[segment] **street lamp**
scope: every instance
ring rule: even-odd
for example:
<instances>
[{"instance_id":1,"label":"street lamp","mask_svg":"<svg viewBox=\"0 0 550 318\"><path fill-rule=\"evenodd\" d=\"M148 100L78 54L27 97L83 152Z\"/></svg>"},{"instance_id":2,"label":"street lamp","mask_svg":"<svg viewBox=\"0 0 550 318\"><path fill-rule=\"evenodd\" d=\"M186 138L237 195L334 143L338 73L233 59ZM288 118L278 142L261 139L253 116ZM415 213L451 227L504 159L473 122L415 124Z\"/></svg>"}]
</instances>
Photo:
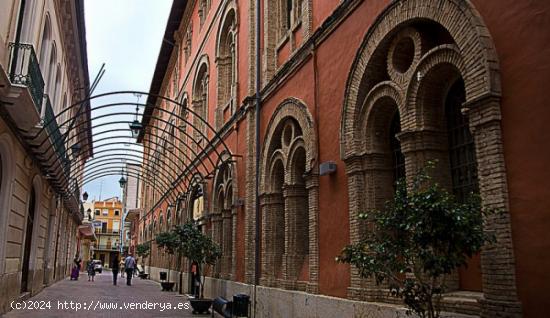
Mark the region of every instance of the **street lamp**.
<instances>
[{"instance_id":1,"label":"street lamp","mask_svg":"<svg viewBox=\"0 0 550 318\"><path fill-rule=\"evenodd\" d=\"M87 200L89 196L87 192L84 192L82 196L84 201L88 201Z\"/></svg>"},{"instance_id":2,"label":"street lamp","mask_svg":"<svg viewBox=\"0 0 550 318\"><path fill-rule=\"evenodd\" d=\"M143 127L141 123L136 119L130 124L129 125L132 135L133 138L137 138L141 132L141 131Z\"/></svg>"},{"instance_id":3,"label":"street lamp","mask_svg":"<svg viewBox=\"0 0 550 318\"><path fill-rule=\"evenodd\" d=\"M127 182L126 178L124 178L124 170L122 170L121 173L121 178L119 179L119 183L121 190L122 193L121 197L122 209L121 227L119 235L120 241L119 250L121 256L123 252L123 236L125 217L125 205L122 197L124 194L124 188Z\"/></svg>"},{"instance_id":4,"label":"street lamp","mask_svg":"<svg viewBox=\"0 0 550 318\"><path fill-rule=\"evenodd\" d=\"M123 174L119 180L119 184L121 188L125 188L123 187L125 186L127 181L124 177L124 176ZM124 173L123 171L122 173Z\"/></svg>"},{"instance_id":5,"label":"street lamp","mask_svg":"<svg viewBox=\"0 0 550 318\"><path fill-rule=\"evenodd\" d=\"M136 104L136 109L135 118L133 122L129 124L129 126L131 130L132 136L133 138L137 138L141 132L143 128L143 126L139 120L138 119L139 108L139 104ZM137 99L138 97L138 103L141 96L141 94L136 94Z\"/></svg>"},{"instance_id":6,"label":"street lamp","mask_svg":"<svg viewBox=\"0 0 550 318\"><path fill-rule=\"evenodd\" d=\"M76 143L72 145L71 148L72 153L73 157L79 156L78 155L81 150L81 146L77 143Z\"/></svg>"}]
</instances>

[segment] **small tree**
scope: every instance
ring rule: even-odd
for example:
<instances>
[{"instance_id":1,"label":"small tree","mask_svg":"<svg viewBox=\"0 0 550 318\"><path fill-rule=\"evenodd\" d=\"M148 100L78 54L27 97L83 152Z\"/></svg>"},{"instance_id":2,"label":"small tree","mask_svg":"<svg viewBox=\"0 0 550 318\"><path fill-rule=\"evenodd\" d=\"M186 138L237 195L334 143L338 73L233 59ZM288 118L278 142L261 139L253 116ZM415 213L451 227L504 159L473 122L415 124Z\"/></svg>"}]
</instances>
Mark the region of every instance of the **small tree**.
<instances>
[{"instance_id":1,"label":"small tree","mask_svg":"<svg viewBox=\"0 0 550 318\"><path fill-rule=\"evenodd\" d=\"M162 232L157 235L155 240L159 248L162 248L165 255L167 254L169 255L168 262L168 282L170 282L171 259L171 254L172 256L179 245L178 236L175 232L171 231Z\"/></svg>"},{"instance_id":2,"label":"small tree","mask_svg":"<svg viewBox=\"0 0 550 318\"><path fill-rule=\"evenodd\" d=\"M150 253L150 249L151 247L149 242L145 242L147 243L138 244L136 247L136 251L137 255L141 258L142 264L143 268L144 266L144 258L148 257Z\"/></svg>"},{"instance_id":3,"label":"small tree","mask_svg":"<svg viewBox=\"0 0 550 318\"><path fill-rule=\"evenodd\" d=\"M204 269L206 265L215 265L221 254L220 246L213 242L211 238L202 233L193 223L186 223L188 224L177 226L174 230L179 237L180 246L179 247L183 256L188 258L192 262L196 262L198 267L198 271L202 278L199 278L200 288L199 298L204 299L204 284L206 276Z\"/></svg>"},{"instance_id":4,"label":"small tree","mask_svg":"<svg viewBox=\"0 0 550 318\"><path fill-rule=\"evenodd\" d=\"M337 261L351 264L357 267L362 277L374 277L377 284L388 282L392 296L403 298L409 314L413 312L422 317L434 318L440 316L439 301L445 289L445 276L461 266L466 266L467 259L480 251L484 243L495 239L483 231L483 214L495 212L493 210L481 208L479 195L471 195L461 203L452 195L431 180L424 168L413 179L412 185L408 190L404 180L398 182L393 200L386 203L384 209L362 214L359 217L367 222L369 230L366 236L358 243L346 246L338 257ZM434 164L430 162L426 168L432 168Z\"/></svg>"}]
</instances>

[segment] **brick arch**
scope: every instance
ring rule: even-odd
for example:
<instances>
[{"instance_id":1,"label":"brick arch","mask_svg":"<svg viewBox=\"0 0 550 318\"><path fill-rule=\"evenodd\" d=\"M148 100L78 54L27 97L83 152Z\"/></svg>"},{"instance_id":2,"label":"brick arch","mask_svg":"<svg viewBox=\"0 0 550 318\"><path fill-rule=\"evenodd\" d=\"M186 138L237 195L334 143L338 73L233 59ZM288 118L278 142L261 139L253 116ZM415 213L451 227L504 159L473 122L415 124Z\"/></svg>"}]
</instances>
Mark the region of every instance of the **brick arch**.
<instances>
[{"instance_id":1,"label":"brick arch","mask_svg":"<svg viewBox=\"0 0 550 318\"><path fill-rule=\"evenodd\" d=\"M415 76L411 77L405 93L405 103L403 106L403 114L406 114L407 127L426 128L437 128L429 125L427 115L431 113L429 109L424 109L424 105L419 102L420 94L423 90L422 84L425 83L425 78L436 71L445 69L445 72L439 77L440 81L443 85L450 85L459 75L463 80L466 69L463 58L455 45L441 45L431 50L425 54L415 68L414 74L421 74L421 77Z\"/></svg>"},{"instance_id":2,"label":"brick arch","mask_svg":"<svg viewBox=\"0 0 550 318\"><path fill-rule=\"evenodd\" d=\"M232 161L227 161L230 157L229 153L223 152L220 157L218 164L220 168L216 170L212 186L211 215L213 240L221 246L222 250L222 260L216 265L215 272L223 278L230 279L234 278L236 267L236 243L237 203L238 188L236 175L236 166Z\"/></svg>"},{"instance_id":3,"label":"brick arch","mask_svg":"<svg viewBox=\"0 0 550 318\"><path fill-rule=\"evenodd\" d=\"M293 98L288 98L281 103L276 109L271 118L268 124L265 136L260 159L260 167L264 167L264 171L260 176L260 192L262 193L266 191L265 186L267 182L265 168L268 167L269 153L268 154L270 146L273 143L277 128L288 118L295 119L302 131L302 136L305 144L306 152L306 173L311 171L317 159L316 139L313 127L313 119L306 105L297 99Z\"/></svg>"},{"instance_id":4,"label":"brick arch","mask_svg":"<svg viewBox=\"0 0 550 318\"><path fill-rule=\"evenodd\" d=\"M314 170L317 153L312 117L305 104L294 98L288 98L277 107L268 124L260 159L260 195L259 199L262 212L262 265L261 284L295 290L301 290L316 293L318 289L318 186L318 174ZM305 176L301 182L296 182L298 178L292 178L292 171L295 167ZM300 163L293 162L297 149L301 150ZM271 177L277 175L276 180Z\"/></svg>"},{"instance_id":5,"label":"brick arch","mask_svg":"<svg viewBox=\"0 0 550 318\"><path fill-rule=\"evenodd\" d=\"M341 147L341 156L344 160L352 155L349 148L354 116L357 110L357 106L361 101L360 90L366 71L370 66L371 58L382 42L386 40L394 34L395 30L409 23L420 19L433 21L444 27L452 37L456 44L461 55L465 57L467 71L464 75L466 89L467 101L472 101L490 95L500 96L501 89L497 54L489 33L480 15L469 1L461 0L413 0L405 1L401 0L392 2L377 19L367 33L355 58L348 78L342 112L340 137Z\"/></svg>"},{"instance_id":6,"label":"brick arch","mask_svg":"<svg viewBox=\"0 0 550 318\"><path fill-rule=\"evenodd\" d=\"M233 17L235 25L235 32L238 32L239 21L239 17L238 4L236 0L225 1L227 2L223 6L222 13L223 11L222 17L220 20L219 26L216 38L216 56L220 56L220 48L223 37L224 26L226 26L227 22L230 13L233 13Z\"/></svg>"},{"instance_id":7,"label":"brick arch","mask_svg":"<svg viewBox=\"0 0 550 318\"><path fill-rule=\"evenodd\" d=\"M394 83L390 81L385 81L376 85L369 93L366 98L364 103L354 119L354 125L351 149L353 154L360 155L377 151L373 143L372 137L375 129L374 124L380 112L395 112L396 108L402 108L398 110L400 113L404 112L402 105L402 94L399 87ZM388 105L388 103L396 105Z\"/></svg>"}]
</instances>

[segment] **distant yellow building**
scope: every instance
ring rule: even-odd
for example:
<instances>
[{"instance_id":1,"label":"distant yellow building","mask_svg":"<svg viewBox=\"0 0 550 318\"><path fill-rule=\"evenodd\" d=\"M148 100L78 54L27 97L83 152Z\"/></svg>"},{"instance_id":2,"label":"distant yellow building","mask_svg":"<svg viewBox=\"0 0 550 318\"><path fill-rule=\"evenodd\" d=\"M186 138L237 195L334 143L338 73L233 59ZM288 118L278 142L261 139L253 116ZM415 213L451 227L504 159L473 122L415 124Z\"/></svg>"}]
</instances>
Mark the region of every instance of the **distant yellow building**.
<instances>
[{"instance_id":1,"label":"distant yellow building","mask_svg":"<svg viewBox=\"0 0 550 318\"><path fill-rule=\"evenodd\" d=\"M96 201L93 205L94 209L92 217L97 238L96 244L94 250L94 259L102 260L101 261L104 267L108 268L113 257L119 254L121 224L123 211L122 207L122 203L117 196L103 201Z\"/></svg>"}]
</instances>

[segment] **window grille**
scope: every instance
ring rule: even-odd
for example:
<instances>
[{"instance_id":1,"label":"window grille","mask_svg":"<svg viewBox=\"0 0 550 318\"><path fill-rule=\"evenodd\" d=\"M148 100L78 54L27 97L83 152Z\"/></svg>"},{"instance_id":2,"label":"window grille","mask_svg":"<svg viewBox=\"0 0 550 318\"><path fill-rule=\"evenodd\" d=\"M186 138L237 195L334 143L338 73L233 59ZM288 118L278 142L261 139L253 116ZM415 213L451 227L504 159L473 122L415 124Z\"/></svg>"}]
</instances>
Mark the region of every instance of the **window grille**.
<instances>
[{"instance_id":1,"label":"window grille","mask_svg":"<svg viewBox=\"0 0 550 318\"><path fill-rule=\"evenodd\" d=\"M458 200L463 201L469 193L476 193L479 191L477 174L477 166L475 154L475 146L474 141L469 129L468 118L461 113L461 107L465 99L464 83L460 80L451 87L446 99L446 113L450 163L452 183L452 191Z\"/></svg>"},{"instance_id":2,"label":"window grille","mask_svg":"<svg viewBox=\"0 0 550 318\"><path fill-rule=\"evenodd\" d=\"M401 151L401 146L399 141L396 135L401 132L400 121L400 117L397 111L392 120L390 127L390 145L392 154L394 177L394 183L401 179L405 177L405 158Z\"/></svg>"}]
</instances>

